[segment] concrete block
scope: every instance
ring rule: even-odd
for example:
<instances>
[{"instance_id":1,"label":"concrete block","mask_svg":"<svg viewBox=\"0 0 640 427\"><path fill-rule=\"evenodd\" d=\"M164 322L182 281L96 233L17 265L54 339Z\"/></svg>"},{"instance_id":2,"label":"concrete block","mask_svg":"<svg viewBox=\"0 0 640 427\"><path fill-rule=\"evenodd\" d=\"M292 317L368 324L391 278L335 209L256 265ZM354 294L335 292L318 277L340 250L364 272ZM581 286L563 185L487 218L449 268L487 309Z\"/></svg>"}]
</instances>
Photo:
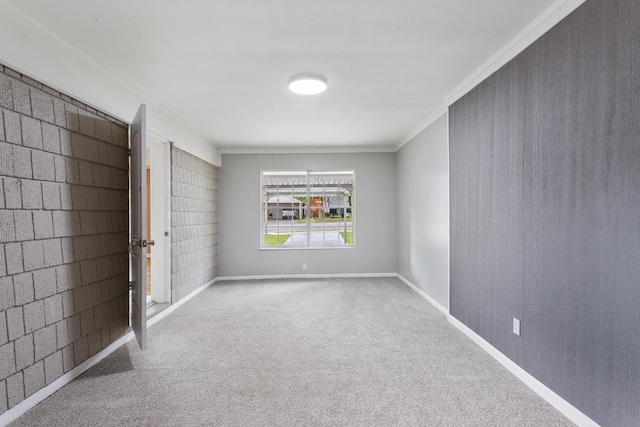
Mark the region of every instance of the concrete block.
<instances>
[{"instance_id":1,"label":"concrete block","mask_svg":"<svg viewBox=\"0 0 640 427\"><path fill-rule=\"evenodd\" d=\"M70 263L74 261L73 244L73 240L70 238L62 238L61 241L63 261L63 263Z\"/></svg>"},{"instance_id":2,"label":"concrete block","mask_svg":"<svg viewBox=\"0 0 640 427\"><path fill-rule=\"evenodd\" d=\"M55 156L54 160L55 176L55 181L61 183L66 183L67 178L66 169L66 161L65 157L59 156Z\"/></svg>"},{"instance_id":3,"label":"concrete block","mask_svg":"<svg viewBox=\"0 0 640 427\"><path fill-rule=\"evenodd\" d=\"M7 272L6 268L5 253L4 245L0 244L0 277L5 276L6 276Z\"/></svg>"},{"instance_id":4,"label":"concrete block","mask_svg":"<svg viewBox=\"0 0 640 427\"><path fill-rule=\"evenodd\" d=\"M69 341L72 342L76 340L81 337L80 320L80 315L78 314L67 319L67 330L69 337Z\"/></svg>"},{"instance_id":5,"label":"concrete block","mask_svg":"<svg viewBox=\"0 0 640 427\"><path fill-rule=\"evenodd\" d=\"M80 109L78 110L79 116L79 131L83 134L91 137L95 137L96 135L95 120L94 115L86 111Z\"/></svg>"},{"instance_id":6,"label":"concrete block","mask_svg":"<svg viewBox=\"0 0 640 427\"><path fill-rule=\"evenodd\" d=\"M14 344L15 343L11 342L0 347L0 379L4 379L15 372L15 357Z\"/></svg>"},{"instance_id":7,"label":"concrete block","mask_svg":"<svg viewBox=\"0 0 640 427\"><path fill-rule=\"evenodd\" d=\"M9 341L8 337L8 333L7 316L6 311L4 312L0 312L0 346L4 345L5 344Z\"/></svg>"},{"instance_id":8,"label":"concrete block","mask_svg":"<svg viewBox=\"0 0 640 427\"><path fill-rule=\"evenodd\" d=\"M43 181L55 181L55 165L54 161L55 157L54 154L43 151L35 150L32 153L33 177L35 179Z\"/></svg>"},{"instance_id":9,"label":"concrete block","mask_svg":"<svg viewBox=\"0 0 640 427\"><path fill-rule=\"evenodd\" d=\"M89 196L85 190L85 188L80 186L71 186L72 202L72 206L74 211L87 210L88 208L88 198ZM95 191L94 188L90 190Z\"/></svg>"},{"instance_id":10,"label":"concrete block","mask_svg":"<svg viewBox=\"0 0 640 427\"><path fill-rule=\"evenodd\" d=\"M23 311L22 307L14 307L6 311L7 318L7 322L8 336L9 341L14 341L24 336L25 335Z\"/></svg>"},{"instance_id":11,"label":"concrete block","mask_svg":"<svg viewBox=\"0 0 640 427\"><path fill-rule=\"evenodd\" d=\"M13 173L15 177L22 178L32 178L32 168L31 151L29 148L18 146L13 146Z\"/></svg>"},{"instance_id":12,"label":"concrete block","mask_svg":"<svg viewBox=\"0 0 640 427\"><path fill-rule=\"evenodd\" d=\"M99 163L100 159L99 142L92 138L86 138L86 159L91 162Z\"/></svg>"},{"instance_id":13,"label":"concrete block","mask_svg":"<svg viewBox=\"0 0 640 427\"><path fill-rule=\"evenodd\" d=\"M0 277L0 311L5 310L14 306L14 295L13 282L12 277L8 276Z\"/></svg>"},{"instance_id":14,"label":"concrete block","mask_svg":"<svg viewBox=\"0 0 640 427\"><path fill-rule=\"evenodd\" d=\"M42 300L38 300L31 303L24 305L23 307L25 326L25 333L30 334L35 331L45 326L44 309L44 304Z\"/></svg>"},{"instance_id":15,"label":"concrete block","mask_svg":"<svg viewBox=\"0 0 640 427\"><path fill-rule=\"evenodd\" d=\"M31 89L31 94L32 116L45 122L54 123L55 121L54 111L53 104L53 98L48 94L36 89Z\"/></svg>"},{"instance_id":16,"label":"concrete block","mask_svg":"<svg viewBox=\"0 0 640 427\"><path fill-rule=\"evenodd\" d=\"M33 333L35 361L41 360L45 357L53 353L57 350L57 344L56 329L55 325L50 325Z\"/></svg>"},{"instance_id":17,"label":"concrete block","mask_svg":"<svg viewBox=\"0 0 640 427\"><path fill-rule=\"evenodd\" d=\"M0 243L6 242L10 242L15 240L15 234L14 217L12 211L8 211L2 210L0 213Z\"/></svg>"},{"instance_id":18,"label":"concrete block","mask_svg":"<svg viewBox=\"0 0 640 427\"><path fill-rule=\"evenodd\" d=\"M34 271L33 275L34 279L34 283L35 299L39 300L53 295L57 292L57 288L56 273L55 267L46 268Z\"/></svg>"},{"instance_id":19,"label":"concrete block","mask_svg":"<svg viewBox=\"0 0 640 427\"><path fill-rule=\"evenodd\" d=\"M0 141L0 176L14 176L13 157L13 145Z\"/></svg>"},{"instance_id":20,"label":"concrete block","mask_svg":"<svg viewBox=\"0 0 640 427\"><path fill-rule=\"evenodd\" d=\"M66 168L67 184L80 184L80 174L79 163L77 160L66 158Z\"/></svg>"},{"instance_id":21,"label":"concrete block","mask_svg":"<svg viewBox=\"0 0 640 427\"><path fill-rule=\"evenodd\" d=\"M50 211L33 211L33 221L35 236L36 239L45 239L54 237L54 227L52 217L53 213Z\"/></svg>"},{"instance_id":22,"label":"concrete block","mask_svg":"<svg viewBox=\"0 0 640 427\"><path fill-rule=\"evenodd\" d=\"M96 258L101 256L101 252L100 245L102 237L96 234L86 236L88 248L88 258Z\"/></svg>"},{"instance_id":23,"label":"concrete block","mask_svg":"<svg viewBox=\"0 0 640 427\"><path fill-rule=\"evenodd\" d=\"M75 313L74 298L74 294L72 290L69 290L62 293L61 297L63 309L63 317L66 318L71 316Z\"/></svg>"},{"instance_id":24,"label":"concrete block","mask_svg":"<svg viewBox=\"0 0 640 427\"><path fill-rule=\"evenodd\" d=\"M7 110L3 110L4 116L4 121L5 137L7 142L14 144L22 144L22 128L21 124L20 115L12 111Z\"/></svg>"},{"instance_id":25,"label":"concrete block","mask_svg":"<svg viewBox=\"0 0 640 427\"><path fill-rule=\"evenodd\" d=\"M110 142L112 141L111 126L111 122L105 119L99 118L95 118L95 128L96 138L102 141Z\"/></svg>"},{"instance_id":26,"label":"concrete block","mask_svg":"<svg viewBox=\"0 0 640 427\"><path fill-rule=\"evenodd\" d=\"M76 159L80 159L85 160L87 159L87 148L88 142L91 139L87 137L78 133L71 133L71 156Z\"/></svg>"},{"instance_id":27,"label":"concrete block","mask_svg":"<svg viewBox=\"0 0 640 427\"><path fill-rule=\"evenodd\" d=\"M83 286L73 290L74 296L73 300L76 311L81 312L89 308L90 306L90 300L87 286Z\"/></svg>"},{"instance_id":28,"label":"concrete block","mask_svg":"<svg viewBox=\"0 0 640 427\"><path fill-rule=\"evenodd\" d=\"M29 397L30 396L45 386L44 365L44 361L39 361L33 365L29 366L24 371L25 397Z\"/></svg>"},{"instance_id":29,"label":"concrete block","mask_svg":"<svg viewBox=\"0 0 640 427\"><path fill-rule=\"evenodd\" d=\"M72 186L64 184L60 186L61 209L68 211L73 208L73 203Z\"/></svg>"},{"instance_id":30,"label":"concrete block","mask_svg":"<svg viewBox=\"0 0 640 427\"><path fill-rule=\"evenodd\" d=\"M8 410L7 397L6 385L6 381L2 380L1 382L0 380L0 413L2 413Z\"/></svg>"},{"instance_id":31,"label":"concrete block","mask_svg":"<svg viewBox=\"0 0 640 427\"><path fill-rule=\"evenodd\" d=\"M60 134L59 129L57 126L47 123L42 123L43 145L44 150L49 152L58 154L61 153L61 149Z\"/></svg>"},{"instance_id":32,"label":"concrete block","mask_svg":"<svg viewBox=\"0 0 640 427\"><path fill-rule=\"evenodd\" d=\"M50 325L54 324L60 321L64 318L63 311L63 307L62 296L60 293L44 299L45 313L45 324Z\"/></svg>"},{"instance_id":33,"label":"concrete block","mask_svg":"<svg viewBox=\"0 0 640 427\"><path fill-rule=\"evenodd\" d=\"M99 163L100 163L104 165L109 165L109 149L110 145L109 143L100 141L99 143L98 141L99 159Z\"/></svg>"},{"instance_id":34,"label":"concrete block","mask_svg":"<svg viewBox=\"0 0 640 427\"><path fill-rule=\"evenodd\" d=\"M51 383L61 376L64 372L63 367L63 354L62 350L59 350L44 359L45 381L47 385Z\"/></svg>"},{"instance_id":35,"label":"concrete block","mask_svg":"<svg viewBox=\"0 0 640 427\"><path fill-rule=\"evenodd\" d=\"M79 113L77 107L69 103L65 103L65 115L67 124L66 128L76 133L80 131L79 127Z\"/></svg>"},{"instance_id":36,"label":"concrete block","mask_svg":"<svg viewBox=\"0 0 640 427\"><path fill-rule=\"evenodd\" d=\"M87 259L88 255L88 251L87 238L85 237L80 236L76 237L73 237L73 245L74 261L81 261Z\"/></svg>"},{"instance_id":37,"label":"concrete block","mask_svg":"<svg viewBox=\"0 0 640 427\"><path fill-rule=\"evenodd\" d=\"M81 335L87 335L95 330L95 325L94 312L92 308L90 308L80 313Z\"/></svg>"},{"instance_id":38,"label":"concrete block","mask_svg":"<svg viewBox=\"0 0 640 427\"><path fill-rule=\"evenodd\" d=\"M5 141L4 120L4 116L1 109L0 111L0 141Z\"/></svg>"},{"instance_id":39,"label":"concrete block","mask_svg":"<svg viewBox=\"0 0 640 427\"><path fill-rule=\"evenodd\" d=\"M14 217L14 224L16 232L16 240L20 241L33 240L34 238L34 230L32 212L23 210L17 210L13 211Z\"/></svg>"},{"instance_id":40,"label":"concrete block","mask_svg":"<svg viewBox=\"0 0 640 427\"><path fill-rule=\"evenodd\" d=\"M15 356L16 370L21 370L30 365L34 364L34 351L33 336L31 333L20 338L15 341Z\"/></svg>"},{"instance_id":41,"label":"concrete block","mask_svg":"<svg viewBox=\"0 0 640 427\"><path fill-rule=\"evenodd\" d=\"M74 350L74 359L77 364L84 362L89 356L88 347L88 337L84 336L73 342Z\"/></svg>"},{"instance_id":42,"label":"concrete block","mask_svg":"<svg viewBox=\"0 0 640 427\"><path fill-rule=\"evenodd\" d=\"M7 395L7 399L8 407L12 408L24 400L24 386L23 373L24 372L20 371L11 376L6 379Z\"/></svg>"},{"instance_id":43,"label":"concrete block","mask_svg":"<svg viewBox=\"0 0 640 427\"><path fill-rule=\"evenodd\" d=\"M81 269L82 283L83 285L87 285L93 283L97 280L97 274L96 259L87 259L89 260L82 261L80 265Z\"/></svg>"},{"instance_id":44,"label":"concrete block","mask_svg":"<svg viewBox=\"0 0 640 427\"><path fill-rule=\"evenodd\" d=\"M102 350L102 330L96 330L88 335L89 349L89 355L92 356L96 354Z\"/></svg>"},{"instance_id":45,"label":"concrete block","mask_svg":"<svg viewBox=\"0 0 640 427\"><path fill-rule=\"evenodd\" d=\"M81 185L92 186L94 185L93 169L93 165L91 163L83 161L79 161L79 177Z\"/></svg>"},{"instance_id":46,"label":"concrete block","mask_svg":"<svg viewBox=\"0 0 640 427\"><path fill-rule=\"evenodd\" d=\"M56 266L63 263L62 247L61 244L60 239L51 239L43 241L43 245L45 261L45 267L51 267Z\"/></svg>"},{"instance_id":47,"label":"concrete block","mask_svg":"<svg viewBox=\"0 0 640 427\"><path fill-rule=\"evenodd\" d=\"M58 349L61 349L67 346L71 342L69 337L68 330L68 323L66 319L62 321L55 324L56 328L56 332L57 342Z\"/></svg>"},{"instance_id":48,"label":"concrete block","mask_svg":"<svg viewBox=\"0 0 640 427\"><path fill-rule=\"evenodd\" d=\"M61 191L60 193L61 184L54 182L42 182L43 200L43 205L44 209L53 210L57 210L61 209ZM55 179L55 175L50 178Z\"/></svg>"},{"instance_id":49,"label":"concrete block","mask_svg":"<svg viewBox=\"0 0 640 427\"><path fill-rule=\"evenodd\" d=\"M41 122L38 120L30 117L22 116L21 120L22 124L22 135L23 145L28 147L42 150L44 148L42 131Z\"/></svg>"},{"instance_id":50,"label":"concrete block","mask_svg":"<svg viewBox=\"0 0 640 427\"><path fill-rule=\"evenodd\" d=\"M93 211L81 211L80 214L80 218L81 230L83 235L92 234L97 234L97 222L96 213Z\"/></svg>"},{"instance_id":51,"label":"concrete block","mask_svg":"<svg viewBox=\"0 0 640 427\"><path fill-rule=\"evenodd\" d=\"M93 176L94 184L93 185L97 187L104 187L104 171L103 173L104 166L97 164L93 164L92 167L93 171L92 176Z\"/></svg>"},{"instance_id":52,"label":"concrete block","mask_svg":"<svg viewBox=\"0 0 640 427\"><path fill-rule=\"evenodd\" d=\"M7 272L9 275L20 273L24 271L23 260L23 254L22 247L21 243L9 243L5 245L5 252ZM0 213L0 224L1 226L2 213Z\"/></svg>"},{"instance_id":53,"label":"concrete block","mask_svg":"<svg viewBox=\"0 0 640 427\"><path fill-rule=\"evenodd\" d=\"M13 99L11 82L11 78L1 73L0 74L0 107L11 109L13 109Z\"/></svg>"},{"instance_id":54,"label":"concrete block","mask_svg":"<svg viewBox=\"0 0 640 427\"><path fill-rule=\"evenodd\" d=\"M60 145L60 152L63 156L70 157L74 157L73 150L73 135L77 135L72 133L65 129L59 129Z\"/></svg>"},{"instance_id":55,"label":"concrete block","mask_svg":"<svg viewBox=\"0 0 640 427\"><path fill-rule=\"evenodd\" d=\"M65 211L53 211L52 214L54 237L67 237L71 235L69 227L69 212Z\"/></svg>"},{"instance_id":56,"label":"concrete block","mask_svg":"<svg viewBox=\"0 0 640 427\"><path fill-rule=\"evenodd\" d=\"M69 371L75 367L73 344L70 343L70 344L65 347L62 349L63 363L63 369L65 373Z\"/></svg>"},{"instance_id":57,"label":"concrete block","mask_svg":"<svg viewBox=\"0 0 640 427\"><path fill-rule=\"evenodd\" d=\"M29 271L42 268L44 267L44 257L43 246L42 241L28 241L22 243L22 248L24 260L24 265L25 271Z\"/></svg>"},{"instance_id":58,"label":"concrete block","mask_svg":"<svg viewBox=\"0 0 640 427\"><path fill-rule=\"evenodd\" d=\"M21 186L23 209L42 209L43 205L42 189L42 185L39 181L27 180L26 179L21 181Z\"/></svg>"},{"instance_id":59,"label":"concrete block","mask_svg":"<svg viewBox=\"0 0 640 427\"><path fill-rule=\"evenodd\" d=\"M16 305L21 306L34 301L35 299L33 276L33 274L29 272L30 273L25 273L17 274L13 276L14 295Z\"/></svg>"},{"instance_id":60,"label":"concrete block","mask_svg":"<svg viewBox=\"0 0 640 427\"><path fill-rule=\"evenodd\" d=\"M67 124L66 121L65 103L62 100L53 98L53 107L54 111L55 123L58 126L65 128Z\"/></svg>"},{"instance_id":61,"label":"concrete block","mask_svg":"<svg viewBox=\"0 0 640 427\"><path fill-rule=\"evenodd\" d=\"M22 203L21 180L13 178L4 178L3 182L5 201L5 205L7 209L22 209ZM11 168L13 171L13 162Z\"/></svg>"}]
</instances>

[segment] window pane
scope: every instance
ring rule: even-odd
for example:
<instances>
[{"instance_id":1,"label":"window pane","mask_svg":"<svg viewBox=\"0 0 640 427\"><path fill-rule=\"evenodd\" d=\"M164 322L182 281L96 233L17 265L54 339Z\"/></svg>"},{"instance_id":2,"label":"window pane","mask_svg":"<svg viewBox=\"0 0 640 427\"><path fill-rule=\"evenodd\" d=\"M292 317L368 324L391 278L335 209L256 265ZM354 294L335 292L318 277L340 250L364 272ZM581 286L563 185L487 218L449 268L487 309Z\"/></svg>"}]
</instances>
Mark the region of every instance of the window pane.
<instances>
[{"instance_id":1,"label":"window pane","mask_svg":"<svg viewBox=\"0 0 640 427\"><path fill-rule=\"evenodd\" d=\"M354 203L355 171L299 171L262 171L261 247L327 247L353 246Z\"/></svg>"}]
</instances>

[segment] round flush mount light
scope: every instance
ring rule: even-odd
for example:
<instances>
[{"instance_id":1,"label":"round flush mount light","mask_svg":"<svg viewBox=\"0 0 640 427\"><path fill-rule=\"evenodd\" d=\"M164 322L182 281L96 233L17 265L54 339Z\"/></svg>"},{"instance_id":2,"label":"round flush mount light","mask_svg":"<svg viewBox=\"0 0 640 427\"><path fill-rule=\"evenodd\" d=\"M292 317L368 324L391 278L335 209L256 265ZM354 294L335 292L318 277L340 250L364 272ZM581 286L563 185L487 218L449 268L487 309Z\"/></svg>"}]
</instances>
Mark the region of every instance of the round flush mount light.
<instances>
[{"instance_id":1,"label":"round flush mount light","mask_svg":"<svg viewBox=\"0 0 640 427\"><path fill-rule=\"evenodd\" d=\"M327 87L326 79L320 76L306 74L308 75L299 75L292 78L289 83L289 90L296 94L307 95L313 95L321 93L325 91Z\"/></svg>"}]
</instances>

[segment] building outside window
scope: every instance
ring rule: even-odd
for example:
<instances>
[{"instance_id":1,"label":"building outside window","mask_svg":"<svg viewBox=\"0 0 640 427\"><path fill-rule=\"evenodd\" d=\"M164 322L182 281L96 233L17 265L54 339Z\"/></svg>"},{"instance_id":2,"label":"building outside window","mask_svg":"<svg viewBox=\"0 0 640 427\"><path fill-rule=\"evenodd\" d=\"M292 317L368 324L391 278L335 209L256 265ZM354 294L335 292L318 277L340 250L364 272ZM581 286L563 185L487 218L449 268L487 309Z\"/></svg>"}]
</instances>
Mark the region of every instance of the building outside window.
<instances>
[{"instance_id":1,"label":"building outside window","mask_svg":"<svg viewBox=\"0 0 640 427\"><path fill-rule=\"evenodd\" d=\"M262 170L261 178L260 248L307 248L332 247L336 248L353 247L355 242L354 226L355 222L355 170Z\"/></svg>"}]
</instances>

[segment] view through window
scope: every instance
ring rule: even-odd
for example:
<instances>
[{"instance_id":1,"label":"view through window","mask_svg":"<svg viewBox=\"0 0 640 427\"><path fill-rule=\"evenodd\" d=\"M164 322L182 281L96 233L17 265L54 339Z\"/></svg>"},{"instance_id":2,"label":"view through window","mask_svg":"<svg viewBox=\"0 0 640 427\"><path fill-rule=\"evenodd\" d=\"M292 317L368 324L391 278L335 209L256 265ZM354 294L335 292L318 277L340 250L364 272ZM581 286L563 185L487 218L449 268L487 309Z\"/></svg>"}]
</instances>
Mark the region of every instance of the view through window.
<instances>
[{"instance_id":1,"label":"view through window","mask_svg":"<svg viewBox=\"0 0 640 427\"><path fill-rule=\"evenodd\" d=\"M354 212L355 170L292 170L286 171L262 170L261 175L261 248L324 247L354 247Z\"/></svg>"}]
</instances>

